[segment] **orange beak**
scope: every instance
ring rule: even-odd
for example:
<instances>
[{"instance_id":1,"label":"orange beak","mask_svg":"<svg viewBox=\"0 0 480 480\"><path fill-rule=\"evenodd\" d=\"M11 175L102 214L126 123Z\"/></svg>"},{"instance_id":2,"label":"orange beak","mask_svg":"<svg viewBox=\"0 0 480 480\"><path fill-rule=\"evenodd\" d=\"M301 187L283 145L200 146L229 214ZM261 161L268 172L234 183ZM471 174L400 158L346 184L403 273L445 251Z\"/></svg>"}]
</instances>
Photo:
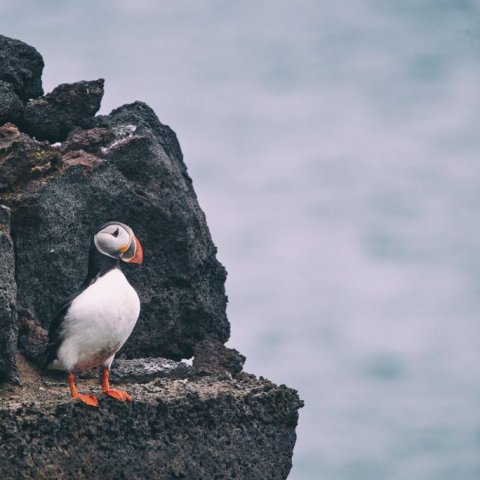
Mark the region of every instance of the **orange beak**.
<instances>
[{"instance_id":1,"label":"orange beak","mask_svg":"<svg viewBox=\"0 0 480 480\"><path fill-rule=\"evenodd\" d=\"M128 258L126 258L122 257L122 260L127 263L131 263L142 264L143 260L143 250L141 245L139 241L136 237L137 236L133 236L134 248L134 253L132 257Z\"/></svg>"}]
</instances>

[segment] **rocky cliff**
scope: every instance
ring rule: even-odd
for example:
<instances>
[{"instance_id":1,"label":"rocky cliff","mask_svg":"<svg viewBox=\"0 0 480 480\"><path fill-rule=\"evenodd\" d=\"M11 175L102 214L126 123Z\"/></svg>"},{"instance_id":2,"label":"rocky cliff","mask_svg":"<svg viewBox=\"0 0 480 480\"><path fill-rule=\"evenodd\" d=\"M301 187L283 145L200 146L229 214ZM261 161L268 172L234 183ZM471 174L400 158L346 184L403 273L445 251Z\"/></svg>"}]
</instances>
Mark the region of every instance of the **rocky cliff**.
<instances>
[{"instance_id":1,"label":"rocky cliff","mask_svg":"<svg viewBox=\"0 0 480 480\"><path fill-rule=\"evenodd\" d=\"M0 269L0 382L0 470L5 478L227 478L286 478L290 468L300 401L295 391L241 372L245 357L223 345L231 333L226 315L225 270L216 258L216 249L196 197L175 133L159 121L152 109L140 102L122 106L106 116L96 116L103 96L103 79L60 85L44 96L41 79L43 59L33 47L0 35ZM141 240L145 254L144 266L124 272L141 296L142 314L132 335L119 354L111 379L126 384L136 399L132 405L122 405L103 398L98 412L69 400L63 381L40 371L50 318L66 297L77 289L85 276L90 239L97 226L114 219L130 225ZM84 374L83 386L94 390L98 379ZM176 361L194 356L193 367Z\"/></svg>"}]
</instances>

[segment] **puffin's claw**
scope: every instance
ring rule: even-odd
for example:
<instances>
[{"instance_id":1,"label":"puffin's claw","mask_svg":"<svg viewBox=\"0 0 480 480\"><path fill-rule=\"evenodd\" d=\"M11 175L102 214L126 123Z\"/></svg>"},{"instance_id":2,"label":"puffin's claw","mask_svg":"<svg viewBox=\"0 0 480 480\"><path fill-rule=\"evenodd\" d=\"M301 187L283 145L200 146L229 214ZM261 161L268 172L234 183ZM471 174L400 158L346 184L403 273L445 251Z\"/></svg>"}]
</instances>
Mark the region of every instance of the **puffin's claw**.
<instances>
[{"instance_id":1,"label":"puffin's claw","mask_svg":"<svg viewBox=\"0 0 480 480\"><path fill-rule=\"evenodd\" d=\"M116 400L124 402L125 401L131 402L133 400L131 396L125 391L114 389L107 389L109 390L104 390L103 394L104 393L109 396L116 399Z\"/></svg>"},{"instance_id":2,"label":"puffin's claw","mask_svg":"<svg viewBox=\"0 0 480 480\"><path fill-rule=\"evenodd\" d=\"M114 389L110 389L109 376L109 369L110 368L106 367L103 369L102 384L103 393L110 396L115 399L122 402L126 401L131 402L132 398L126 391Z\"/></svg>"},{"instance_id":3,"label":"puffin's claw","mask_svg":"<svg viewBox=\"0 0 480 480\"><path fill-rule=\"evenodd\" d=\"M98 400L95 396L83 394L78 393L75 385L74 378L74 374L69 371L68 376L69 385L72 397L78 399L84 403L90 406L97 407L99 406Z\"/></svg>"},{"instance_id":4,"label":"puffin's claw","mask_svg":"<svg viewBox=\"0 0 480 480\"><path fill-rule=\"evenodd\" d=\"M78 394L74 396L74 397L86 404L93 407L98 407L99 405L98 399L95 396L83 394Z\"/></svg>"}]
</instances>

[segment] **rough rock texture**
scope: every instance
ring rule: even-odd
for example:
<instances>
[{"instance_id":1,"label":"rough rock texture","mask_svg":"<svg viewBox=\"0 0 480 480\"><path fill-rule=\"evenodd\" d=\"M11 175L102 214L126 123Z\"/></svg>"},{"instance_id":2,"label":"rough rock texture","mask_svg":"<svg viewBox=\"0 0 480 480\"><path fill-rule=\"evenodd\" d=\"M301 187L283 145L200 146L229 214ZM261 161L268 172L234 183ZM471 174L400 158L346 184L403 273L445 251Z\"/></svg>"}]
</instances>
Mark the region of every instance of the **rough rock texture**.
<instances>
[{"instance_id":1,"label":"rough rock texture","mask_svg":"<svg viewBox=\"0 0 480 480\"><path fill-rule=\"evenodd\" d=\"M8 125L0 129L0 140L4 138L0 152L0 199L13 209L12 231L16 247L16 265L19 303L46 328L53 314L67 296L76 290L86 274L88 247L95 228L114 218L131 226L143 245L145 260L141 268L124 268L128 277L139 293L142 303L142 313L134 332L121 352L128 357L162 356L175 359L191 357L193 345L208 336L225 343L229 336L229 325L226 317L225 270L216 258L216 249L211 239L204 215L199 206L175 135L169 127L162 125L148 105L139 102L116 109L108 116L95 118L97 126L90 130L77 131L59 148L36 141Z\"/></svg>"},{"instance_id":2,"label":"rough rock texture","mask_svg":"<svg viewBox=\"0 0 480 480\"><path fill-rule=\"evenodd\" d=\"M142 385L125 386L135 398L133 404L123 404L102 396L98 411L67 397L66 387L32 378L29 389L11 388L0 394L0 467L3 478L66 478L139 479L148 478L175 479L286 479L291 467L291 453L296 440L295 429L298 418L298 410L302 405L295 391L243 373L233 379L224 376L200 377L173 380L168 378L158 379ZM77 382L82 392L98 393L99 389L96 379Z\"/></svg>"},{"instance_id":3,"label":"rough rock texture","mask_svg":"<svg viewBox=\"0 0 480 480\"><path fill-rule=\"evenodd\" d=\"M116 360L110 376L111 381L115 383L124 383L128 382L141 383L146 383L154 380L160 378L181 379L185 379L193 376L193 369L187 364L183 362L176 362L171 360L160 358L147 358L143 359L121 360L123 359Z\"/></svg>"},{"instance_id":4,"label":"rough rock texture","mask_svg":"<svg viewBox=\"0 0 480 480\"><path fill-rule=\"evenodd\" d=\"M25 132L39 140L47 140L51 142L63 141L76 126L89 126L89 120L99 111L104 91L104 79L93 81L83 81L70 84L63 84L56 87L52 92L41 98L30 100L26 105L20 124L21 129Z\"/></svg>"},{"instance_id":5,"label":"rough rock texture","mask_svg":"<svg viewBox=\"0 0 480 480\"><path fill-rule=\"evenodd\" d=\"M194 357L192 365L196 374L202 375L209 374L216 374L225 372L232 373L239 373L242 371L246 358L236 350L225 347L222 343L217 340L208 338L197 343L193 349Z\"/></svg>"},{"instance_id":6,"label":"rough rock texture","mask_svg":"<svg viewBox=\"0 0 480 480\"><path fill-rule=\"evenodd\" d=\"M12 85L6 82L0 80L0 125L9 122L19 123L22 121L24 109L24 105L20 99L16 94Z\"/></svg>"},{"instance_id":7,"label":"rough rock texture","mask_svg":"<svg viewBox=\"0 0 480 480\"><path fill-rule=\"evenodd\" d=\"M18 40L13 39L0 35L0 80L11 84L17 96L24 100L41 96L43 92L41 77L44 65L43 59L36 49Z\"/></svg>"},{"instance_id":8,"label":"rough rock texture","mask_svg":"<svg viewBox=\"0 0 480 480\"><path fill-rule=\"evenodd\" d=\"M175 133L160 121L148 106L140 102L120 107L107 116L95 117L103 94L103 80L62 85L43 98L40 79L43 61L33 47L0 36L0 202L12 209L0 207L0 473L2 478L203 479L285 479L290 471L299 408L303 405L295 391L240 372L246 357L224 345L230 334L226 313L225 270L216 258L216 250L195 195ZM141 297L142 309L138 325L113 364L111 380L114 385L123 383L136 400L130 405L103 397L97 410L69 397L64 374L40 374L50 319L66 298L77 289L86 275L88 250L92 235L101 224L113 219L130 224L143 245L145 257L143 266L124 270ZM98 369L76 376L80 392L100 393ZM193 356L193 366L171 360Z\"/></svg>"},{"instance_id":9,"label":"rough rock texture","mask_svg":"<svg viewBox=\"0 0 480 480\"><path fill-rule=\"evenodd\" d=\"M45 362L45 352L48 341L48 331L39 325L36 319L32 317L29 311L23 308L17 308L18 318L18 350L28 359L35 362L39 365L43 365Z\"/></svg>"},{"instance_id":10,"label":"rough rock texture","mask_svg":"<svg viewBox=\"0 0 480 480\"><path fill-rule=\"evenodd\" d=\"M0 35L0 125L10 122L18 126L20 130L40 140L48 140L52 142L63 141L75 127L87 127L91 118L98 112L103 94L104 80L82 81L71 84L61 84L50 93L43 97L43 91L41 77L44 64L41 55L32 47L20 41L8 38Z\"/></svg>"},{"instance_id":11,"label":"rough rock texture","mask_svg":"<svg viewBox=\"0 0 480 480\"><path fill-rule=\"evenodd\" d=\"M13 124L7 123L0 130L0 201L11 205L29 202L30 192L34 186L39 188L46 183L48 176L61 166L61 157L59 152L47 145L37 142L19 131ZM12 223L15 219L15 209L13 213ZM11 229L14 237L14 228ZM21 190L26 186L26 191Z\"/></svg>"},{"instance_id":12,"label":"rough rock texture","mask_svg":"<svg viewBox=\"0 0 480 480\"><path fill-rule=\"evenodd\" d=\"M194 369L184 361L179 362L163 358L144 358L142 359L115 359L110 374L110 381L114 384L120 383L125 384L127 383L144 384L160 378L177 379L187 379L195 377ZM34 370L41 373L41 383L45 385L54 386L66 386L66 376L65 372L52 370L46 371L35 366ZM102 369L99 367L76 374L76 378L82 380L96 379L100 386L102 375ZM21 370L26 370L21 366L30 365L29 370L32 370L32 364L27 362L22 358L20 358ZM80 381L79 385L84 384Z\"/></svg>"},{"instance_id":13,"label":"rough rock texture","mask_svg":"<svg viewBox=\"0 0 480 480\"><path fill-rule=\"evenodd\" d=\"M17 289L16 291L13 244L10 234L10 210L6 207L0 204L0 382L7 381L14 383L18 383L18 375L15 360L17 334L16 319L17 315L15 306Z\"/></svg>"}]
</instances>

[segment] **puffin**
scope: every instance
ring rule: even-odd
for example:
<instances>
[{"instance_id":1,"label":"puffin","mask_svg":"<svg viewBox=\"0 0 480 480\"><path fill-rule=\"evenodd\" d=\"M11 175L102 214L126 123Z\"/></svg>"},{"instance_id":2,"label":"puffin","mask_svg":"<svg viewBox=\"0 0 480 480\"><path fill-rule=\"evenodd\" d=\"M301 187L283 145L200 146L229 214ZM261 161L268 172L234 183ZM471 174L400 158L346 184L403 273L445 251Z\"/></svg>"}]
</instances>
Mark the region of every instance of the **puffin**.
<instances>
[{"instance_id":1,"label":"puffin","mask_svg":"<svg viewBox=\"0 0 480 480\"><path fill-rule=\"evenodd\" d=\"M77 292L72 295L53 318L49 330L49 339L46 351L46 368L67 371L71 396L90 406L98 407L98 397L79 393L75 385L75 373L102 366L102 387L103 393L119 401L133 401L127 392L111 388L109 381L110 368L116 354L129 337L138 319L140 311L140 301L137 293L127 280L120 267L120 262L139 264L143 263L143 250L139 241L130 227L117 221L111 221L101 226L92 239L89 252L87 277Z\"/></svg>"}]
</instances>

